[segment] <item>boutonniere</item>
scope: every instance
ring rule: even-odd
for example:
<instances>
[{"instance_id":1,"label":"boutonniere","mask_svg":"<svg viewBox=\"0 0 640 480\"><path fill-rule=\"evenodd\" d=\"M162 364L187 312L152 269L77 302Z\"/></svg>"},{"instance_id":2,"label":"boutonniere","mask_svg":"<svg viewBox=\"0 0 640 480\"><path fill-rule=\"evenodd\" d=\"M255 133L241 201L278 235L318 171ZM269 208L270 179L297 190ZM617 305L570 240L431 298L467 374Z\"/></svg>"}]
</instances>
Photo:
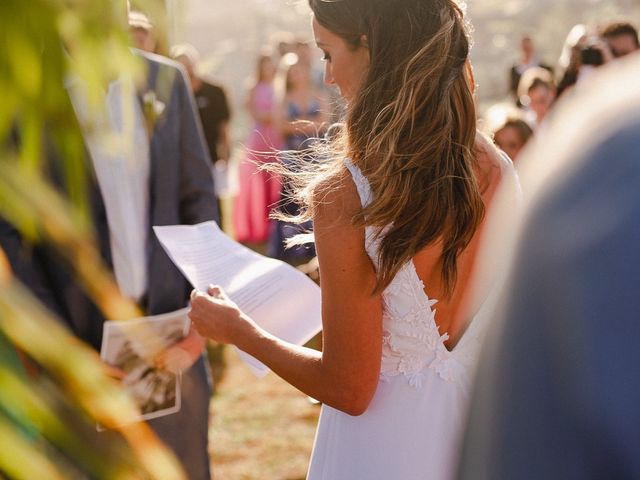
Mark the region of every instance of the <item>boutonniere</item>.
<instances>
[{"instance_id":1,"label":"boutonniere","mask_svg":"<svg viewBox=\"0 0 640 480\"><path fill-rule=\"evenodd\" d=\"M161 116L164 111L166 106L165 103L158 99L156 93L150 89L142 96L143 109L143 113L146 121L149 134L152 133L159 117Z\"/></svg>"}]
</instances>

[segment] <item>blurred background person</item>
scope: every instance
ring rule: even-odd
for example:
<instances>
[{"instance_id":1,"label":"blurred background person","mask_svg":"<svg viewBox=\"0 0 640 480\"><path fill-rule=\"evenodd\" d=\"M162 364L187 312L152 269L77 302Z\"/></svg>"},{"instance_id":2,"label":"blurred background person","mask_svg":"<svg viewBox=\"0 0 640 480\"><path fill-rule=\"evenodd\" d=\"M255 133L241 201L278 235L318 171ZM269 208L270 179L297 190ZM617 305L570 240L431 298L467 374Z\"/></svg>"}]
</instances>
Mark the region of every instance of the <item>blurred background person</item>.
<instances>
[{"instance_id":1,"label":"blurred background person","mask_svg":"<svg viewBox=\"0 0 640 480\"><path fill-rule=\"evenodd\" d=\"M134 46L141 50L152 53L157 53L157 48L158 44L153 29L153 24L143 12L131 10L128 16L129 31Z\"/></svg>"},{"instance_id":2,"label":"blurred background person","mask_svg":"<svg viewBox=\"0 0 640 480\"><path fill-rule=\"evenodd\" d=\"M640 49L640 46L637 29L631 24L627 22L616 22L608 25L604 28L601 35L607 44L613 57L616 58L622 57L635 52Z\"/></svg>"},{"instance_id":3,"label":"blurred background person","mask_svg":"<svg viewBox=\"0 0 640 480\"><path fill-rule=\"evenodd\" d=\"M289 53L295 53L296 45L296 38L294 34L288 31L278 31L271 35L269 42L270 48L273 48L275 57L273 59L276 65L277 65L284 56Z\"/></svg>"},{"instance_id":4,"label":"blurred background person","mask_svg":"<svg viewBox=\"0 0 640 480\"><path fill-rule=\"evenodd\" d=\"M627 22L610 22L600 29L600 34L584 25L580 24L574 26L569 33L565 42L561 56L558 63L559 69L562 73L558 80L557 97L559 97L580 81L584 81L594 72L596 68L617 58L623 57L637 51L640 47L637 30L633 25Z\"/></svg>"},{"instance_id":5,"label":"blurred background person","mask_svg":"<svg viewBox=\"0 0 640 480\"><path fill-rule=\"evenodd\" d=\"M557 67L558 76L557 89L557 96L558 98L567 90L577 82L581 61L581 49L586 39L587 31L585 24L576 24L570 30L564 42Z\"/></svg>"},{"instance_id":6,"label":"blurred background person","mask_svg":"<svg viewBox=\"0 0 640 480\"><path fill-rule=\"evenodd\" d=\"M220 86L204 80L198 74L196 70L199 62L199 53L191 44L181 44L172 47L171 52L172 57L184 66L188 76L200 117L204 134L210 155L217 189L216 196L221 225L224 221L222 205L220 199L221 190L226 185L227 165L231 152L231 143L229 129L229 125L231 118L231 113L225 90Z\"/></svg>"},{"instance_id":7,"label":"blurred background person","mask_svg":"<svg viewBox=\"0 0 640 480\"><path fill-rule=\"evenodd\" d=\"M313 68L313 64L311 52L311 48L308 41L307 41L302 37L297 37L294 44L292 53L296 54L298 63L309 68Z\"/></svg>"},{"instance_id":8,"label":"blurred background person","mask_svg":"<svg viewBox=\"0 0 640 480\"><path fill-rule=\"evenodd\" d=\"M311 78L311 69L309 61L302 61L295 53L286 56L283 62L284 90L278 106L278 127L284 139L284 149L289 150L301 150L309 146L309 140L321 137L327 126L327 103L323 92L318 89Z\"/></svg>"},{"instance_id":9,"label":"blurred background person","mask_svg":"<svg viewBox=\"0 0 640 480\"><path fill-rule=\"evenodd\" d=\"M284 90L278 109L278 128L284 140L285 151L281 155L281 162L295 166L295 162L315 161L304 152L312 147L314 140L323 136L329 121L329 106L323 91L316 87L311 76L311 65L294 54L284 56L282 67ZM313 245L299 245L286 249L286 240L311 228L311 222L300 225L280 220L275 220L270 236L267 252L269 256L296 264L307 262L316 256ZM282 188L278 210L290 216L299 214L299 205L292 200L290 186L284 181Z\"/></svg>"},{"instance_id":10,"label":"blurred background person","mask_svg":"<svg viewBox=\"0 0 640 480\"><path fill-rule=\"evenodd\" d=\"M510 93L514 98L518 106L520 106L520 97L518 94L518 85L523 74L528 70L535 67L542 68L553 72L552 67L541 62L537 55L535 45L533 40L528 34L522 34L520 41L520 57L519 62L513 65L510 70L509 77Z\"/></svg>"},{"instance_id":11,"label":"blurred background person","mask_svg":"<svg viewBox=\"0 0 640 480\"><path fill-rule=\"evenodd\" d=\"M294 52L297 55L298 61L301 65L309 69L309 73L311 77L311 81L314 87L315 88L323 92L327 89L324 83L324 72L322 67L318 62L314 62L314 60L309 42L302 37L298 37L296 40Z\"/></svg>"},{"instance_id":12,"label":"blurred background person","mask_svg":"<svg viewBox=\"0 0 640 480\"><path fill-rule=\"evenodd\" d=\"M264 53L258 57L255 77L248 93L246 107L253 121L253 125L247 141L246 155L240 162L238 169L239 190L235 202L233 212L233 226L236 239L241 242L251 244L263 244L268 240L270 226L269 213L278 201L280 193L280 184L272 174L262 170L258 167L265 162L277 162L276 153L282 146L281 136L275 124L276 95L274 83L276 71L276 67L270 54Z\"/></svg>"},{"instance_id":13,"label":"blurred background person","mask_svg":"<svg viewBox=\"0 0 640 480\"><path fill-rule=\"evenodd\" d=\"M520 152L532 136L533 131L527 122L519 118L509 118L493 132L494 143L510 157L514 163L517 159Z\"/></svg>"},{"instance_id":14,"label":"blurred background person","mask_svg":"<svg viewBox=\"0 0 640 480\"><path fill-rule=\"evenodd\" d=\"M556 97L556 93L555 84L551 72L543 68L537 67L529 68L522 76L518 88L518 94L521 104L525 110L525 116L534 130L541 124L549 111Z\"/></svg>"}]
</instances>

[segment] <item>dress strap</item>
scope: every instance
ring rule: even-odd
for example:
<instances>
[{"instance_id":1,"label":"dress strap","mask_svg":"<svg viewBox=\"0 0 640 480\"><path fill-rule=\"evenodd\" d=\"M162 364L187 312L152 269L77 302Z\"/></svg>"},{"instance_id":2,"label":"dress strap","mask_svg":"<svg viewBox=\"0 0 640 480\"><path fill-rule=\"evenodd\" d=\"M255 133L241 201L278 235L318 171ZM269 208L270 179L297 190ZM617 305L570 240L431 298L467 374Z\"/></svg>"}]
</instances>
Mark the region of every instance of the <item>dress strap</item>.
<instances>
[{"instance_id":1,"label":"dress strap","mask_svg":"<svg viewBox=\"0 0 640 480\"><path fill-rule=\"evenodd\" d=\"M372 199L372 195L370 185L368 181L359 168L359 167L352 163L351 159L345 159L344 164L351 174L353 180L355 184L360 198L361 204L364 207L368 206Z\"/></svg>"}]
</instances>

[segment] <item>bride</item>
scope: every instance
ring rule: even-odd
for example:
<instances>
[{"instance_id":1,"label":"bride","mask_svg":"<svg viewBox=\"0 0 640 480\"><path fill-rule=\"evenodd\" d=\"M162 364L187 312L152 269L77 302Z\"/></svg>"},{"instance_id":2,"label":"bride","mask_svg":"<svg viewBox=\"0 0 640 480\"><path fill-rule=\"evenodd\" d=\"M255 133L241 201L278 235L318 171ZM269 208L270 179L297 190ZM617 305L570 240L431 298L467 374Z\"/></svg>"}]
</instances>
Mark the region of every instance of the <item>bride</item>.
<instances>
[{"instance_id":1,"label":"bride","mask_svg":"<svg viewBox=\"0 0 640 480\"><path fill-rule=\"evenodd\" d=\"M193 294L190 317L201 334L216 341L233 344L262 361L286 381L323 403L308 479L449 479L454 475L456 454L470 388L470 380L482 329L467 293L488 205L500 181L512 175L511 164L477 133L471 73L468 63L469 44L462 12L453 0L310 0L316 44L324 53L326 83L337 86L349 105L334 159L317 166L314 176L291 173L300 184L299 199L306 208L302 221L312 217L321 277L323 333L323 352L286 343L262 330L217 287Z\"/></svg>"}]
</instances>

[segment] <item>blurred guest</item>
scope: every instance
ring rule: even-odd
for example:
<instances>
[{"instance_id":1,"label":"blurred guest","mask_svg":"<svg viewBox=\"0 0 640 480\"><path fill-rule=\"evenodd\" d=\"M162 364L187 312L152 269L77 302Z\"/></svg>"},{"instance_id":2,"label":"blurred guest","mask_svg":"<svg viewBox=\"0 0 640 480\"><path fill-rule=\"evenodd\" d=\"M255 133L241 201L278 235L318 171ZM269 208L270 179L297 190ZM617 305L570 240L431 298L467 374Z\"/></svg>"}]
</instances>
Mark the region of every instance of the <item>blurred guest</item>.
<instances>
[{"instance_id":1,"label":"blurred guest","mask_svg":"<svg viewBox=\"0 0 640 480\"><path fill-rule=\"evenodd\" d=\"M559 62L561 68L565 65L564 73L559 81L557 92L558 97L577 83L584 81L594 72L596 68L617 58L633 53L639 49L638 33L634 26L625 22L617 22L606 25L602 30L600 35L594 32L590 32L584 25L576 25L569 34Z\"/></svg>"},{"instance_id":2,"label":"blurred guest","mask_svg":"<svg viewBox=\"0 0 640 480\"><path fill-rule=\"evenodd\" d=\"M640 45L637 31L635 27L629 23L623 22L619 22L617 23L612 23L605 27L602 33L602 38L606 41L613 57L618 58L632 53L640 49Z\"/></svg>"},{"instance_id":3,"label":"blurred guest","mask_svg":"<svg viewBox=\"0 0 640 480\"><path fill-rule=\"evenodd\" d=\"M208 148L214 172L220 172L225 176L227 160L230 156L230 143L229 125L231 114L225 91L222 87L203 80L195 71L199 60L199 54L193 46L188 44L175 45L171 50L172 57L184 66L190 81L190 85L194 95ZM218 211L222 213L219 194L217 195ZM215 184L224 182L220 181Z\"/></svg>"},{"instance_id":4,"label":"blurred guest","mask_svg":"<svg viewBox=\"0 0 640 480\"><path fill-rule=\"evenodd\" d=\"M509 118L503 125L493 132L494 143L502 150L515 162L520 152L532 135L533 131L527 122L518 118Z\"/></svg>"},{"instance_id":5,"label":"blurred guest","mask_svg":"<svg viewBox=\"0 0 640 480\"><path fill-rule=\"evenodd\" d=\"M548 70L538 67L534 67L526 71L521 78L518 88L518 95L521 103L532 115L530 121L534 128L541 124L551 107L556 97L556 93L554 81L552 75Z\"/></svg>"},{"instance_id":6,"label":"blurred guest","mask_svg":"<svg viewBox=\"0 0 640 480\"><path fill-rule=\"evenodd\" d=\"M284 31L278 31L271 36L269 42L270 48L273 48L275 53L276 58L273 59L277 64L287 53L295 53L296 45L296 40L295 35L290 32Z\"/></svg>"},{"instance_id":7,"label":"blurred guest","mask_svg":"<svg viewBox=\"0 0 640 480\"><path fill-rule=\"evenodd\" d=\"M260 164L277 161L275 151L281 149L281 137L275 125L275 115L276 103L274 83L276 68L271 56L263 53L258 59L256 76L249 90L246 106L253 121L253 125L247 143L246 157L240 162L238 175L239 183L239 192L235 202L233 222L236 239L241 242L256 244L266 242L269 234L269 213L279 198L280 186L278 181L269 173L260 169Z\"/></svg>"},{"instance_id":8,"label":"blurred guest","mask_svg":"<svg viewBox=\"0 0 640 480\"><path fill-rule=\"evenodd\" d=\"M577 82L581 61L581 47L584 43L587 31L585 25L581 24L577 24L572 27L565 40L560 57L558 61L558 75L557 96L558 98L567 90Z\"/></svg>"},{"instance_id":9,"label":"blurred guest","mask_svg":"<svg viewBox=\"0 0 640 480\"><path fill-rule=\"evenodd\" d=\"M212 162L215 163L219 160L226 162L230 155L230 146L229 125L231 114L226 94L222 87L204 80L197 74L196 69L199 59L199 54L193 46L188 44L181 44L173 47L171 51L172 57L185 67L200 115Z\"/></svg>"},{"instance_id":10,"label":"blurred guest","mask_svg":"<svg viewBox=\"0 0 640 480\"><path fill-rule=\"evenodd\" d=\"M289 150L300 150L309 146L309 139L321 137L328 121L326 99L323 92L319 91L313 83L311 77L310 64L302 61L295 54L285 59L284 71L284 94L279 104L278 117L278 125L285 142L285 148Z\"/></svg>"},{"instance_id":11,"label":"blurred guest","mask_svg":"<svg viewBox=\"0 0 640 480\"><path fill-rule=\"evenodd\" d=\"M498 322L483 355L474 391L458 479L482 480L507 479L529 480L640 479L640 378L638 374L640 333L638 285L640 281L640 168L640 81L640 57L636 57L598 71L589 83L575 88L574 95L555 113L543 142L538 142L523 161L523 184L530 197L522 228L514 234L515 248L501 243L495 249L500 259L514 251L509 277L495 312ZM554 161L541 164L539 158L550 158Z\"/></svg>"},{"instance_id":12,"label":"blurred guest","mask_svg":"<svg viewBox=\"0 0 640 480\"><path fill-rule=\"evenodd\" d=\"M294 53L297 55L298 61L301 65L309 69L312 83L315 88L324 92L325 91L325 87L323 79L324 72L318 63L313 61L309 42L302 38L298 38L295 44Z\"/></svg>"},{"instance_id":13,"label":"blurred guest","mask_svg":"<svg viewBox=\"0 0 640 480\"><path fill-rule=\"evenodd\" d=\"M553 71L552 67L541 62L536 53L535 45L531 37L525 34L521 36L520 47L521 56L519 62L511 67L510 72L510 92L514 97L519 107L520 105L520 98L518 95L518 85L523 74L528 70L535 67L543 68L551 72Z\"/></svg>"},{"instance_id":14,"label":"blurred guest","mask_svg":"<svg viewBox=\"0 0 640 480\"><path fill-rule=\"evenodd\" d=\"M278 125L285 144L285 151L280 158L282 162L289 165L296 162L310 161L303 153L299 155L293 152L302 152L312 147L313 141L322 136L328 124L328 106L323 92L313 84L310 66L300 60L295 54L284 57L284 95L280 103L278 114ZM306 262L315 256L315 250L312 245L300 245L286 249L286 240L311 228L311 222L299 225L277 219L269 239L268 254L273 257L295 263ZM285 182L282 187L281 199L279 210L291 217L299 213L299 206L290 198L291 194L290 186Z\"/></svg>"},{"instance_id":15,"label":"blurred guest","mask_svg":"<svg viewBox=\"0 0 640 480\"><path fill-rule=\"evenodd\" d=\"M611 52L607 44L597 35L592 35L584 38L580 48L580 63L576 84L584 81L599 67L613 59Z\"/></svg>"},{"instance_id":16,"label":"blurred guest","mask_svg":"<svg viewBox=\"0 0 640 480\"><path fill-rule=\"evenodd\" d=\"M311 68L313 63L311 56L311 48L308 42L301 38L297 38L295 43L293 52L297 57L298 63L306 67Z\"/></svg>"},{"instance_id":17,"label":"blurred guest","mask_svg":"<svg viewBox=\"0 0 640 480\"><path fill-rule=\"evenodd\" d=\"M141 50L152 53L156 53L157 49L157 41L153 29L153 24L145 14L139 11L131 10L128 17L129 30L134 46Z\"/></svg>"}]
</instances>

